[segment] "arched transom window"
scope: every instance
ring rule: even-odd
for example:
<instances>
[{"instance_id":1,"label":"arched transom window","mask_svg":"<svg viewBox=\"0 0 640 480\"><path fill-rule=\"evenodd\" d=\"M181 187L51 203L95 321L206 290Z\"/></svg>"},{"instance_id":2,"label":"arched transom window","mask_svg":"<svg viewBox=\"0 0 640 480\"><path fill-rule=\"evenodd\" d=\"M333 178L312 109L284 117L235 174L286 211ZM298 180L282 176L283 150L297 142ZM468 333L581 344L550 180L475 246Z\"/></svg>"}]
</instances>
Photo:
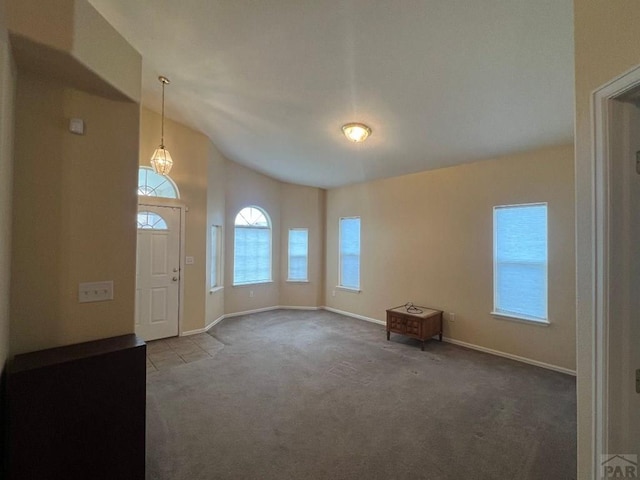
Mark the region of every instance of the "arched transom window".
<instances>
[{"instance_id":1,"label":"arched transom window","mask_svg":"<svg viewBox=\"0 0 640 480\"><path fill-rule=\"evenodd\" d=\"M246 207L239 212L235 219L234 242L234 285L270 282L272 278L271 269L271 224L265 211L257 207Z\"/></svg>"},{"instance_id":2,"label":"arched transom window","mask_svg":"<svg viewBox=\"0 0 640 480\"><path fill-rule=\"evenodd\" d=\"M143 166L139 168L138 187L138 195L142 196L159 197L176 199L180 198L177 186L169 176L165 176L155 173L151 167Z\"/></svg>"},{"instance_id":3,"label":"arched transom window","mask_svg":"<svg viewBox=\"0 0 640 480\"><path fill-rule=\"evenodd\" d=\"M166 221L159 215L153 212L146 211L142 211L138 213L137 220L137 228L140 229L167 230L168 228Z\"/></svg>"}]
</instances>

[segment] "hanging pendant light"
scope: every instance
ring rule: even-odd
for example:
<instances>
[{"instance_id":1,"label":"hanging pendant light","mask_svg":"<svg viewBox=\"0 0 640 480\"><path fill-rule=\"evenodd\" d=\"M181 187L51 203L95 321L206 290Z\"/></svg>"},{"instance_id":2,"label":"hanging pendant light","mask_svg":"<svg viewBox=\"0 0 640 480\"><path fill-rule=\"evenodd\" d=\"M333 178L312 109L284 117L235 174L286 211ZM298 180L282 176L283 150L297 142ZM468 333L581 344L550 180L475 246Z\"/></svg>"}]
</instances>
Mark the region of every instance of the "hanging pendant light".
<instances>
[{"instance_id":1,"label":"hanging pendant light","mask_svg":"<svg viewBox=\"0 0 640 480\"><path fill-rule=\"evenodd\" d=\"M164 95L165 85L170 83L169 79L163 76L159 76L158 79L162 84L162 116L161 139L160 146L154 152L151 158L151 164L155 172L162 175L167 175L170 171L173 165L173 161L169 151L165 148L164 143Z\"/></svg>"}]
</instances>

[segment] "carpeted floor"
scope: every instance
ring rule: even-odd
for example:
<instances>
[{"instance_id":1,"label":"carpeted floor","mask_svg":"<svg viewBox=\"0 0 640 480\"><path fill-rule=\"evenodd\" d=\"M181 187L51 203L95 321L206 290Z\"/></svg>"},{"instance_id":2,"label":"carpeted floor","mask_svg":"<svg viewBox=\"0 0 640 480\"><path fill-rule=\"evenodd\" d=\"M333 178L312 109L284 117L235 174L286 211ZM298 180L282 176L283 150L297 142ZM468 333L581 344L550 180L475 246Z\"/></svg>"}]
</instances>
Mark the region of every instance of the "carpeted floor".
<instances>
[{"instance_id":1,"label":"carpeted floor","mask_svg":"<svg viewBox=\"0 0 640 480\"><path fill-rule=\"evenodd\" d=\"M394 335L386 342L384 327L324 311L274 311L226 319L209 332L221 344L210 358L155 372L148 376L147 478L155 480L324 479L438 479L570 480L576 478L576 422L575 381L573 377L432 340L422 352L417 341Z\"/></svg>"}]
</instances>

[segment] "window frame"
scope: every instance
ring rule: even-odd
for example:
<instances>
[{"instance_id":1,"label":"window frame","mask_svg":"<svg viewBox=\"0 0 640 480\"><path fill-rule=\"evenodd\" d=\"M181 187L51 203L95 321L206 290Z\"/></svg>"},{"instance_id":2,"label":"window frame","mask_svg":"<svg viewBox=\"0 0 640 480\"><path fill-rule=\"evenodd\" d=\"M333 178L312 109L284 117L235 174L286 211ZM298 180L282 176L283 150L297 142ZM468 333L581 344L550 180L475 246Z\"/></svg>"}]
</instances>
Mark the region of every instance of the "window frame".
<instances>
[{"instance_id":1,"label":"window frame","mask_svg":"<svg viewBox=\"0 0 640 480\"><path fill-rule=\"evenodd\" d=\"M287 263L287 282L294 283L309 283L309 229L302 227L294 227L288 229L288 240ZM302 231L306 232L306 242L305 265L305 277L303 280L302 278L298 279L291 278L291 231Z\"/></svg>"},{"instance_id":2,"label":"window frame","mask_svg":"<svg viewBox=\"0 0 640 480\"><path fill-rule=\"evenodd\" d=\"M549 268L549 231L548 202L535 202L533 203L498 205L493 207L493 256L492 260L493 268L493 308L490 315L500 318L545 326L550 325L549 316L549 278L548 274ZM544 317L499 309L498 305L499 296L498 285L498 247L497 214L498 210L510 208L512 209L519 208L538 207L545 206L546 227L545 250L545 259L542 265L544 268L545 287L544 298Z\"/></svg>"},{"instance_id":3,"label":"window frame","mask_svg":"<svg viewBox=\"0 0 640 480\"><path fill-rule=\"evenodd\" d=\"M343 217L339 217L338 240L338 285L335 287L338 289L357 293L361 293L361 268L362 248L361 235L362 227L361 216L345 216ZM357 219L358 221L359 238L358 253L358 284L356 287L344 285L343 281L342 260L343 255L342 250L342 225L343 220L348 220L351 219Z\"/></svg>"},{"instance_id":4,"label":"window frame","mask_svg":"<svg viewBox=\"0 0 640 480\"><path fill-rule=\"evenodd\" d=\"M144 166L139 166L138 171L138 179L137 194L139 199L152 198L161 199L180 200L180 192L176 183L169 175L162 175L155 173L152 167ZM143 171L145 172L145 181L148 181L150 174L151 177L162 181L158 186L151 188L154 192L165 183L170 186L173 192L173 196L161 195L152 195L141 191L140 176Z\"/></svg>"},{"instance_id":5,"label":"window frame","mask_svg":"<svg viewBox=\"0 0 640 480\"><path fill-rule=\"evenodd\" d=\"M234 217L234 241L233 264L233 274L232 286L243 286L259 284L272 283L273 281L273 227L272 222L268 213L265 209L255 205L247 205L249 206L242 207ZM236 232L238 228L262 228L269 231L269 243L268 247L269 255L269 272L268 279L260 280L252 280L245 282L240 282L236 281ZM254 209L259 211L265 218L267 226L245 225L238 225L236 222L239 215L246 209Z\"/></svg>"},{"instance_id":6,"label":"window frame","mask_svg":"<svg viewBox=\"0 0 640 480\"><path fill-rule=\"evenodd\" d=\"M209 273L210 291L211 292L217 291L223 288L222 273L222 225L213 224L210 229L211 235L210 241L211 255L211 260Z\"/></svg>"},{"instance_id":7,"label":"window frame","mask_svg":"<svg viewBox=\"0 0 640 480\"><path fill-rule=\"evenodd\" d=\"M168 231L168 225L164 217L158 213L147 210L139 210L137 214L137 230L150 231ZM142 215L146 215L147 219L147 222L143 224L140 220ZM148 218L157 218L153 223L149 223Z\"/></svg>"}]
</instances>

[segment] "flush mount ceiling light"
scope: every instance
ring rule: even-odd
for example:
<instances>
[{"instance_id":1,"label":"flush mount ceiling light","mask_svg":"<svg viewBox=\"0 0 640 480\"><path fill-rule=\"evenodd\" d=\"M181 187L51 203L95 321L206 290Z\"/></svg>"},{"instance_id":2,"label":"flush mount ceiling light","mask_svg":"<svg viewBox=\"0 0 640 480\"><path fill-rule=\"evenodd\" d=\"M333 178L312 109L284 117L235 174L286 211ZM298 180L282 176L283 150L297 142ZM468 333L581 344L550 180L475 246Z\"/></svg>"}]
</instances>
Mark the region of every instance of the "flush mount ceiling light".
<instances>
[{"instance_id":1,"label":"flush mount ceiling light","mask_svg":"<svg viewBox=\"0 0 640 480\"><path fill-rule=\"evenodd\" d=\"M159 148L156 149L153 154L150 162L155 172L162 175L167 175L170 171L173 165L173 161L169 151L165 148L164 143L164 95L165 85L170 83L169 79L163 76L159 76L158 79L162 84L162 107L161 140Z\"/></svg>"},{"instance_id":2,"label":"flush mount ceiling light","mask_svg":"<svg viewBox=\"0 0 640 480\"><path fill-rule=\"evenodd\" d=\"M366 140L371 133L371 129L367 125L360 123L349 123L342 126L342 130L345 136L350 140L354 142L362 142Z\"/></svg>"}]
</instances>

